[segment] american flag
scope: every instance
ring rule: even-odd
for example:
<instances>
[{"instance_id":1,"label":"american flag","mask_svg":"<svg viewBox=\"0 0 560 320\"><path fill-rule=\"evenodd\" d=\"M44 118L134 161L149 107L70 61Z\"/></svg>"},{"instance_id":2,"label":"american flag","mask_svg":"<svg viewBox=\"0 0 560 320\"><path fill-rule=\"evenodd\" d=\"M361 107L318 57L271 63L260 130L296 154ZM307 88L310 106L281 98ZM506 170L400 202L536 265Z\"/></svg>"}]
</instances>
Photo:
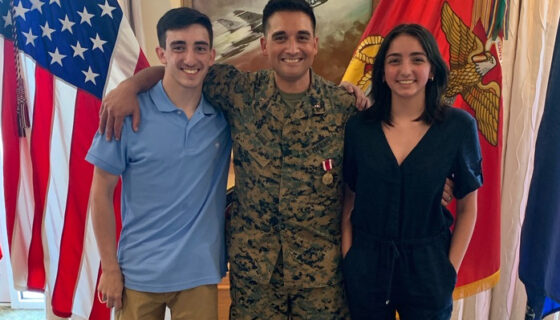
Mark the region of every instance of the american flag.
<instances>
[{"instance_id":1,"label":"american flag","mask_svg":"<svg viewBox=\"0 0 560 320\"><path fill-rule=\"evenodd\" d=\"M10 257L16 289L42 291L46 293L48 314L76 319L106 319L110 317L108 310L94 299L100 263L90 217L89 198L93 169L84 159L98 125L98 113L103 95L123 80L148 64L116 0L0 0L0 99L2 103L1 123L2 127L4 195L9 248L4 248L4 254ZM118 207L119 192L115 202Z\"/></svg>"}]
</instances>

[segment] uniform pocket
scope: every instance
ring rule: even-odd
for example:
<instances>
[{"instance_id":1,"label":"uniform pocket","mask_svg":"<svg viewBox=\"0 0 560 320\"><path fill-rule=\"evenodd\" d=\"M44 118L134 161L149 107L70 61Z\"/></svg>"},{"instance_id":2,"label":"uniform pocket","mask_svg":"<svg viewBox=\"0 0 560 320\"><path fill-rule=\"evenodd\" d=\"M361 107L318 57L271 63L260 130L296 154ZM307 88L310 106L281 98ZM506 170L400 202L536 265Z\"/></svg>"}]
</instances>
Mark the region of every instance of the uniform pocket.
<instances>
[{"instance_id":1,"label":"uniform pocket","mask_svg":"<svg viewBox=\"0 0 560 320\"><path fill-rule=\"evenodd\" d=\"M265 167L269 164L270 160L270 147L267 145L270 144L270 139L265 135L261 132L257 132L252 135L238 135L236 139L239 145L239 149L237 153L241 155L243 154L247 155L251 158L256 161L260 167Z\"/></svg>"}]
</instances>

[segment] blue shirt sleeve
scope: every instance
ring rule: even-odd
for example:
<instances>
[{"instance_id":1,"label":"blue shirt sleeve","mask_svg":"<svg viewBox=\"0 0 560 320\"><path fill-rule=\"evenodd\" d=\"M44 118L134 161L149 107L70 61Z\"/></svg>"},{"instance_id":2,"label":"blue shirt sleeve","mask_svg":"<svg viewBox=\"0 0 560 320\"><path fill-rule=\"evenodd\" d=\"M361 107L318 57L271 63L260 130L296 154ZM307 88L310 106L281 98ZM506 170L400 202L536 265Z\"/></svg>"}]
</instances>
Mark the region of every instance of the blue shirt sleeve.
<instances>
[{"instance_id":1,"label":"blue shirt sleeve","mask_svg":"<svg viewBox=\"0 0 560 320\"><path fill-rule=\"evenodd\" d=\"M454 168L453 172L455 185L454 190L454 195L457 199L461 199L471 192L482 186L483 181L481 164L482 160L480 145L479 143L477 127L475 119L471 116L469 116L467 126L465 126L463 138L459 147L457 155L455 159Z\"/></svg>"},{"instance_id":2,"label":"blue shirt sleeve","mask_svg":"<svg viewBox=\"0 0 560 320\"><path fill-rule=\"evenodd\" d=\"M114 175L120 175L125 171L127 164L126 149L127 133L126 126L131 126L130 121L125 120L121 137L118 141L114 139L107 141L104 136L97 132L93 139L92 144L86 156L86 160L95 166Z\"/></svg>"}]
</instances>

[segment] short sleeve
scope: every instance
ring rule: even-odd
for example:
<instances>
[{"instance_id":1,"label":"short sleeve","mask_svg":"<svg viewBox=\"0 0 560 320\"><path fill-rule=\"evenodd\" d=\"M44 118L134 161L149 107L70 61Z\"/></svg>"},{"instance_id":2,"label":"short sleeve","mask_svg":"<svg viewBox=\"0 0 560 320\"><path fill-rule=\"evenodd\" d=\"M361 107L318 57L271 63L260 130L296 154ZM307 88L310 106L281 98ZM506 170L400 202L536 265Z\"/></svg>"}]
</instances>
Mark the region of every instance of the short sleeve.
<instances>
[{"instance_id":1,"label":"short sleeve","mask_svg":"<svg viewBox=\"0 0 560 320\"><path fill-rule=\"evenodd\" d=\"M482 159L476 123L474 119L469 114L468 121L468 125L466 126L462 135L462 140L455 160L453 174L455 187L454 188L454 196L459 199L461 199L471 192L479 188L483 184L482 169Z\"/></svg>"},{"instance_id":2,"label":"short sleeve","mask_svg":"<svg viewBox=\"0 0 560 320\"><path fill-rule=\"evenodd\" d=\"M351 190L355 192L356 185L357 179L357 171L355 154L354 145L353 141L357 138L353 136L352 130L354 117L351 117L347 123L345 128L344 143L343 166L343 176L344 182L348 185Z\"/></svg>"},{"instance_id":3,"label":"short sleeve","mask_svg":"<svg viewBox=\"0 0 560 320\"><path fill-rule=\"evenodd\" d=\"M95 166L114 175L121 175L125 170L127 166L126 156L127 130L123 129L123 133L120 140L111 139L111 141L107 141L103 135L97 132L93 139L91 146L86 156L86 160ZM125 121L123 128L124 128L131 125L130 121Z\"/></svg>"}]
</instances>

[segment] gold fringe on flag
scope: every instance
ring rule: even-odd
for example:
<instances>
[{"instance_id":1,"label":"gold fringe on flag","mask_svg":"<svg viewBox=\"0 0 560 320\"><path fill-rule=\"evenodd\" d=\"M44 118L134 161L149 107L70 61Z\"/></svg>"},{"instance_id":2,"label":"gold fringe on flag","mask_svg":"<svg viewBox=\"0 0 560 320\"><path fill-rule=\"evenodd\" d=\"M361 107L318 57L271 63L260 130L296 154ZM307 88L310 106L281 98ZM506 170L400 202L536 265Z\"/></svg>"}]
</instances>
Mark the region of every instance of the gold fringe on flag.
<instances>
[{"instance_id":1,"label":"gold fringe on flag","mask_svg":"<svg viewBox=\"0 0 560 320\"><path fill-rule=\"evenodd\" d=\"M457 300L465 298L486 290L493 288L498 282L500 277L500 270L491 275L487 277L459 287L456 287L453 293L453 300Z\"/></svg>"}]
</instances>

